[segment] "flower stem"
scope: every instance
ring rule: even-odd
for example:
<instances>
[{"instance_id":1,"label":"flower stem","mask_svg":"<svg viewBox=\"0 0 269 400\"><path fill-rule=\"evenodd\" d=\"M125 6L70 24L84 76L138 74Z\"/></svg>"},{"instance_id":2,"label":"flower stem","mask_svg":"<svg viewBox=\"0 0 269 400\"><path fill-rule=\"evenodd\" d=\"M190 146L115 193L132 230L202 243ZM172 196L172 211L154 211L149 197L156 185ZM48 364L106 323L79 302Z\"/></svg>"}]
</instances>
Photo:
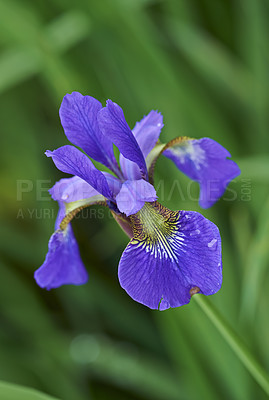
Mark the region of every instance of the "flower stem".
<instances>
[{"instance_id":1,"label":"flower stem","mask_svg":"<svg viewBox=\"0 0 269 400\"><path fill-rule=\"evenodd\" d=\"M269 396L269 376L263 368L258 362L237 334L228 323L224 319L205 296L201 295L196 295L192 298L194 298L196 302L201 308L205 313L229 345L240 360L256 381L263 389Z\"/></svg>"}]
</instances>

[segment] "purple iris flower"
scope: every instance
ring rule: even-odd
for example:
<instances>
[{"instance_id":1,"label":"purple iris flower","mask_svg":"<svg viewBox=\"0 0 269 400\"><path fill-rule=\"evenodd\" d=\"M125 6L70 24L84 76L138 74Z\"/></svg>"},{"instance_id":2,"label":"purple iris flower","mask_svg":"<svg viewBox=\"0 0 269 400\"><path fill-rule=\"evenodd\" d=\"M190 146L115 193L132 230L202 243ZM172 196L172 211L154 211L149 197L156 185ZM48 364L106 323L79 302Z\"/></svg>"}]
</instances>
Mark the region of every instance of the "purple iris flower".
<instances>
[{"instance_id":1,"label":"purple iris flower","mask_svg":"<svg viewBox=\"0 0 269 400\"><path fill-rule=\"evenodd\" d=\"M51 289L66 284L80 285L87 281L88 275L83 265L70 223L75 214L85 207L95 204L100 204L109 207L115 219L131 239L123 253L119 265L119 280L121 285L133 299L153 309L163 310L172 307L180 306L189 302L192 295L198 292L208 295L215 293L220 289L222 281L221 242L218 228L199 213L190 211L172 211L158 203L153 183L153 175L155 163L161 154L171 159L182 172L200 184L200 206L206 208L212 206L223 194L229 182L239 175L240 171L236 163L231 160L229 152L214 140L207 138L197 140L184 137L177 138L166 144L160 144L159 137L163 124L162 115L156 111L152 111L134 126L133 131L129 128L121 108L109 99L105 108L96 99L74 92L64 97L60 110L61 122L67 137L71 143L81 148L84 152L71 145L64 146L52 151L47 151L46 155L52 158L57 168L74 177L62 179L50 189L50 194L59 204L59 211L54 232L49 242L49 249L44 263L35 273L36 282L43 288ZM110 169L112 174L98 170L89 157L101 163ZM120 153L119 164L114 155L113 144L118 147Z\"/></svg>"}]
</instances>

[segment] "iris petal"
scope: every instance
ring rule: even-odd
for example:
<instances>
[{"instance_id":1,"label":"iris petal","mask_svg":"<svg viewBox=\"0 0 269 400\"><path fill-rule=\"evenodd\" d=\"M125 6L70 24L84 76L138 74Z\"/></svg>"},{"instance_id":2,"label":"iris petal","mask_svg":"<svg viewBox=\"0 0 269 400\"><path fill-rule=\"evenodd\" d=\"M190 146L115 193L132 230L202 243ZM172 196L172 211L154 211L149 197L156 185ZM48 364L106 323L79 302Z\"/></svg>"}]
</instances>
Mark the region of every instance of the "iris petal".
<instances>
[{"instance_id":1,"label":"iris petal","mask_svg":"<svg viewBox=\"0 0 269 400\"><path fill-rule=\"evenodd\" d=\"M76 176L70 178L66 178L62 179L55 184L49 191L53 199L57 201L72 202L79 200L88 198L94 196L99 195L99 192L97 191L90 185L84 180Z\"/></svg>"},{"instance_id":2,"label":"iris petal","mask_svg":"<svg viewBox=\"0 0 269 400\"><path fill-rule=\"evenodd\" d=\"M118 148L120 152L123 156L137 164L141 171L143 177L147 178L147 171L144 157L138 144L135 138L126 121L122 110L120 106L110 100L107 100L107 105L98 114L98 119L99 125L105 137L109 138Z\"/></svg>"},{"instance_id":3,"label":"iris petal","mask_svg":"<svg viewBox=\"0 0 269 400\"><path fill-rule=\"evenodd\" d=\"M88 279L88 275L85 269L79 253L78 245L74 236L70 222L73 217L83 208L95 204L104 204L106 199L82 179L76 176L71 178L63 179L56 183L50 190L53 199L58 200L59 206L59 210L55 225L55 231L49 241L48 252L45 260L41 267L35 272L34 276L39 286L49 289L58 287L65 284L71 284L78 285L86 283Z\"/></svg>"},{"instance_id":4,"label":"iris petal","mask_svg":"<svg viewBox=\"0 0 269 400\"><path fill-rule=\"evenodd\" d=\"M142 120L136 123L135 127L132 131L142 152L145 159L149 153L153 148L158 140L163 126L163 118L160 112L152 110L148 115L144 116Z\"/></svg>"},{"instance_id":5,"label":"iris petal","mask_svg":"<svg viewBox=\"0 0 269 400\"><path fill-rule=\"evenodd\" d=\"M68 145L59 148L53 151L46 151L46 155L52 158L57 168L62 171L79 177L84 180L93 187L96 191L100 193L105 197L109 199L113 199L113 194L103 173L96 168L88 157L80 151L74 147Z\"/></svg>"},{"instance_id":6,"label":"iris petal","mask_svg":"<svg viewBox=\"0 0 269 400\"><path fill-rule=\"evenodd\" d=\"M86 283L88 279L88 275L80 257L78 246L71 227L70 225L64 230L57 230L51 237L49 243L49 249L45 260L41 267L35 272L34 276L37 283L40 287L48 289L56 288L65 284L69 284L80 285Z\"/></svg>"},{"instance_id":7,"label":"iris petal","mask_svg":"<svg viewBox=\"0 0 269 400\"><path fill-rule=\"evenodd\" d=\"M177 307L189 302L194 289L206 295L211 295L220 289L222 281L221 241L218 229L214 224L196 212L179 211L175 212L169 210L157 203L150 204L146 203L141 211L132 217L134 237L130 242L122 255L119 266L119 280L121 285L133 299L153 309L166 309L170 307Z\"/></svg>"},{"instance_id":8,"label":"iris petal","mask_svg":"<svg viewBox=\"0 0 269 400\"><path fill-rule=\"evenodd\" d=\"M136 213L144 206L145 202L152 202L157 199L156 192L153 186L148 182L142 179L140 180L128 181L128 180L124 182L121 189L119 193L116 197L117 206L120 211L128 216Z\"/></svg>"},{"instance_id":9,"label":"iris petal","mask_svg":"<svg viewBox=\"0 0 269 400\"><path fill-rule=\"evenodd\" d=\"M98 112L103 108L100 102L91 96L84 96L76 91L64 97L60 109L60 119L66 135L70 142L84 150L89 156L105 165L114 171L119 169L113 151L113 146L108 137L104 137L98 126L97 117Z\"/></svg>"},{"instance_id":10,"label":"iris petal","mask_svg":"<svg viewBox=\"0 0 269 400\"><path fill-rule=\"evenodd\" d=\"M70 224L63 230L59 229L61 222L66 214L64 202L59 202L59 206L60 206L55 226L55 231L49 240L48 251L44 262L40 268L35 271L34 277L37 283L40 287L48 289L56 288L65 284L69 284L80 285L86 283L88 279L88 275L80 256L78 246Z\"/></svg>"},{"instance_id":11,"label":"iris petal","mask_svg":"<svg viewBox=\"0 0 269 400\"><path fill-rule=\"evenodd\" d=\"M188 140L178 143L175 140L175 144L163 152L163 155L171 159L182 172L192 179L199 182L200 186L200 196L199 203L201 207L206 208L211 207L224 193L228 184L236 177L240 174L240 170L237 164L226 157L231 157L230 153L218 143L211 139L207 138L205 138L198 140Z\"/></svg>"},{"instance_id":12,"label":"iris petal","mask_svg":"<svg viewBox=\"0 0 269 400\"><path fill-rule=\"evenodd\" d=\"M132 132L143 154L144 158L146 158L155 145L158 140L161 130L163 126L163 119L161 114L153 110L139 122L137 122ZM138 166L133 162L129 160L122 155L120 155L120 162L121 168L126 179L139 179L141 176Z\"/></svg>"}]
</instances>

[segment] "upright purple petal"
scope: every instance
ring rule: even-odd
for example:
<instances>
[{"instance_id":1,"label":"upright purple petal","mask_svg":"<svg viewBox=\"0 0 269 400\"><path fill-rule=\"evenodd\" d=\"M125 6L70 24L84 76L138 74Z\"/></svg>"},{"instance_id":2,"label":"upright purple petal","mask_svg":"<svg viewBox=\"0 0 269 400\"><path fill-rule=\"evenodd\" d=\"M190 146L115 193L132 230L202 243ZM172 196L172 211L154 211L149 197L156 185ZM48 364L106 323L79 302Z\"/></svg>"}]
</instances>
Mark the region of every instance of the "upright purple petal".
<instances>
[{"instance_id":1,"label":"upright purple petal","mask_svg":"<svg viewBox=\"0 0 269 400\"><path fill-rule=\"evenodd\" d=\"M65 230L57 230L51 237L49 243L49 249L45 260L41 267L35 272L34 276L37 283L40 287L48 289L56 288L63 285L67 284L80 285L86 283L88 279L88 275L80 257L78 246L71 227L69 224Z\"/></svg>"},{"instance_id":2,"label":"upright purple petal","mask_svg":"<svg viewBox=\"0 0 269 400\"><path fill-rule=\"evenodd\" d=\"M157 198L156 192L153 186L148 182L142 179L138 180L132 181L125 181L123 184L121 189L119 193L116 197L117 206L120 211L128 216L136 213L144 206L145 202L154 202Z\"/></svg>"},{"instance_id":3,"label":"upright purple petal","mask_svg":"<svg viewBox=\"0 0 269 400\"><path fill-rule=\"evenodd\" d=\"M97 120L97 114L102 108L101 102L90 96L84 96L76 91L64 97L60 109L60 119L66 135L70 142L81 148L91 157L97 161L102 163L115 172L118 171L118 166L114 155L112 142L109 137L103 135L99 128Z\"/></svg>"},{"instance_id":4,"label":"upright purple petal","mask_svg":"<svg viewBox=\"0 0 269 400\"><path fill-rule=\"evenodd\" d=\"M163 126L163 119L161 113L153 110L139 122L137 122L132 132L135 137L145 159L155 145L159 138L160 133ZM125 158L121 153L120 158L120 164L125 178L132 180L139 179L141 175L137 164Z\"/></svg>"},{"instance_id":5,"label":"upright purple petal","mask_svg":"<svg viewBox=\"0 0 269 400\"><path fill-rule=\"evenodd\" d=\"M119 266L119 280L121 285L133 299L153 309L163 310L172 307L176 307L189 303L193 291L208 295L214 294L220 289L222 280L221 241L218 229L214 224L196 212L172 212L156 202L151 205L147 203L143 209L133 217L133 224L134 238L130 241L121 258Z\"/></svg>"},{"instance_id":6,"label":"upright purple petal","mask_svg":"<svg viewBox=\"0 0 269 400\"><path fill-rule=\"evenodd\" d=\"M158 141L161 130L163 127L163 118L160 112L152 110L149 114L144 117L141 121L137 122L133 130L132 131L143 154L145 159L149 153L153 148Z\"/></svg>"},{"instance_id":7,"label":"upright purple petal","mask_svg":"<svg viewBox=\"0 0 269 400\"><path fill-rule=\"evenodd\" d=\"M113 193L113 194L114 199L119 192L122 186L122 182L117 178L110 174L111 173L105 172L104 171L102 172L105 177L111 192Z\"/></svg>"},{"instance_id":8,"label":"upright purple petal","mask_svg":"<svg viewBox=\"0 0 269 400\"><path fill-rule=\"evenodd\" d=\"M120 106L108 99L106 107L101 110L98 114L98 119L99 125L104 135L110 139L119 149L121 154L128 159L136 163L140 169L143 177L147 178L147 172L145 160L137 142L125 119L123 112Z\"/></svg>"},{"instance_id":9,"label":"upright purple petal","mask_svg":"<svg viewBox=\"0 0 269 400\"><path fill-rule=\"evenodd\" d=\"M96 168L88 157L80 151L74 147L68 145L59 148L53 151L46 151L46 155L52 158L57 168L62 171L69 174L75 175L86 181L89 184L98 192L108 199L113 199L113 194L110 189L107 181L103 173Z\"/></svg>"},{"instance_id":10,"label":"upright purple petal","mask_svg":"<svg viewBox=\"0 0 269 400\"><path fill-rule=\"evenodd\" d=\"M200 196L199 203L201 207L206 208L211 207L224 193L228 184L236 177L240 174L240 170L237 164L226 157L231 157L230 153L218 143L211 139L207 138L204 138L199 140L187 140L174 145L163 152L164 155L172 160L180 170L192 179L199 182L200 186Z\"/></svg>"}]
</instances>

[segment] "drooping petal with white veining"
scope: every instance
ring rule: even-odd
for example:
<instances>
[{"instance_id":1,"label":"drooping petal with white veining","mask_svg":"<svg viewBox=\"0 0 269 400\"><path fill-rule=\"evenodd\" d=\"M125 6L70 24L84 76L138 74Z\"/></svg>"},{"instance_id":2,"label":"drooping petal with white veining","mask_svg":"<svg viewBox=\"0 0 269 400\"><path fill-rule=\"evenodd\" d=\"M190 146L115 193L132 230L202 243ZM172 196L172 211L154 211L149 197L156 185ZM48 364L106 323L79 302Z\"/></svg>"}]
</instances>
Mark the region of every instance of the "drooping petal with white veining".
<instances>
[{"instance_id":1,"label":"drooping petal with white veining","mask_svg":"<svg viewBox=\"0 0 269 400\"><path fill-rule=\"evenodd\" d=\"M189 211L181 211L173 212L156 202L151 204L146 203L142 210L132 217L134 237L130 242L122 255L119 266L119 280L121 285L133 299L153 309L163 310L170 307L176 307L189 303L193 289L207 295L215 294L220 288L222 281L221 243L218 227L198 213Z\"/></svg>"},{"instance_id":2,"label":"drooping petal with white veining","mask_svg":"<svg viewBox=\"0 0 269 400\"><path fill-rule=\"evenodd\" d=\"M170 141L175 144L164 151L162 154L171 159L182 172L195 181L199 182L200 186L200 196L199 203L202 208L210 208L224 193L228 184L236 177L240 174L240 170L237 164L229 158L231 155L226 149L214 140L207 138L201 138L203 139L195 140L189 139L178 143L176 141Z\"/></svg>"}]
</instances>

